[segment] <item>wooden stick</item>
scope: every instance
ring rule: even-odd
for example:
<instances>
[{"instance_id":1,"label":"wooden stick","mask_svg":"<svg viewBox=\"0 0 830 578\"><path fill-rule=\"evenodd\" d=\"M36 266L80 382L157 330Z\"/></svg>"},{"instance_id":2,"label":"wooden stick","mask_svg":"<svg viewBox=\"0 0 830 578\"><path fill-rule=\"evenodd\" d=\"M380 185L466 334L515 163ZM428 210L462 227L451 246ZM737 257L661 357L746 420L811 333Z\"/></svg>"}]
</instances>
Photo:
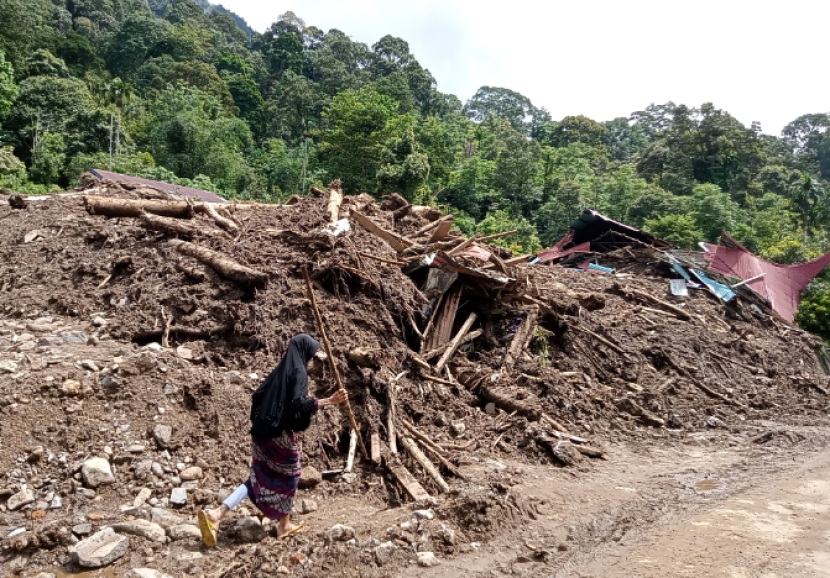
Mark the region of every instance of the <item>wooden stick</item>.
<instances>
[{"instance_id":1,"label":"wooden stick","mask_svg":"<svg viewBox=\"0 0 830 578\"><path fill-rule=\"evenodd\" d=\"M422 345L426 345L426 343L434 326L438 311L444 299L445 293L441 293L431 313L430 318L426 327L423 333Z\"/></svg>"},{"instance_id":2,"label":"wooden stick","mask_svg":"<svg viewBox=\"0 0 830 578\"><path fill-rule=\"evenodd\" d=\"M374 432L371 434L370 441L371 459L375 464L379 465L381 461L381 446L380 435L378 432Z\"/></svg>"},{"instance_id":3,"label":"wooden stick","mask_svg":"<svg viewBox=\"0 0 830 578\"><path fill-rule=\"evenodd\" d=\"M349 448L345 470L346 473L351 472L353 468L356 449L357 441L357 430L353 428L351 431L350 436Z\"/></svg>"},{"instance_id":4,"label":"wooden stick","mask_svg":"<svg viewBox=\"0 0 830 578\"><path fill-rule=\"evenodd\" d=\"M429 451L455 476L463 480L467 480L467 477L458 470L443 454L445 449L431 442L427 443L424 441L429 439L424 436L424 440L418 439L423 442L423 447ZM406 428L412 433L414 434L418 431L411 427ZM418 434L423 435L419 431Z\"/></svg>"},{"instance_id":5,"label":"wooden stick","mask_svg":"<svg viewBox=\"0 0 830 578\"><path fill-rule=\"evenodd\" d=\"M478 238L478 242L482 242L492 240L509 236L516 234L519 230L511 230L503 232L482 237Z\"/></svg>"},{"instance_id":6,"label":"wooden stick","mask_svg":"<svg viewBox=\"0 0 830 578\"><path fill-rule=\"evenodd\" d=\"M744 368L754 373L758 373L759 368L752 366L750 366L738 361L719 354L713 351L708 351L709 354L718 359L729 362Z\"/></svg>"},{"instance_id":7,"label":"wooden stick","mask_svg":"<svg viewBox=\"0 0 830 578\"><path fill-rule=\"evenodd\" d=\"M740 402L729 398L720 393L713 390L698 380L687 370L673 360L670 356L666 355L666 358L669 364L677 371L705 393L710 396L721 400L725 402L739 407L747 411L749 408Z\"/></svg>"},{"instance_id":8,"label":"wooden stick","mask_svg":"<svg viewBox=\"0 0 830 578\"><path fill-rule=\"evenodd\" d=\"M391 379L387 387L387 391L389 404L387 414L387 431L389 447L392 454L397 454L397 441L395 432L396 412L396 391L397 383L408 371L403 371Z\"/></svg>"},{"instance_id":9,"label":"wooden stick","mask_svg":"<svg viewBox=\"0 0 830 578\"><path fill-rule=\"evenodd\" d=\"M162 341L161 345L165 348L169 348L169 336L172 318L167 316L164 306L161 309L162 320L163 318L165 325L164 331L162 335Z\"/></svg>"},{"instance_id":10,"label":"wooden stick","mask_svg":"<svg viewBox=\"0 0 830 578\"><path fill-rule=\"evenodd\" d=\"M267 274L244 266L220 253L182 240L174 239L167 243L181 254L195 258L214 269L221 276L240 283L256 285L264 284L267 280Z\"/></svg>"},{"instance_id":11,"label":"wooden stick","mask_svg":"<svg viewBox=\"0 0 830 578\"><path fill-rule=\"evenodd\" d=\"M414 244L414 242L400 235L388 231L377 225L367 217L354 209L350 209L350 214L362 227L388 243L395 251L400 252Z\"/></svg>"},{"instance_id":12,"label":"wooden stick","mask_svg":"<svg viewBox=\"0 0 830 578\"><path fill-rule=\"evenodd\" d=\"M413 424L402 418L401 422L406 430L414 437L416 438L426 446L432 449L442 456L445 452L424 434L418 430L416 428Z\"/></svg>"},{"instance_id":13,"label":"wooden stick","mask_svg":"<svg viewBox=\"0 0 830 578\"><path fill-rule=\"evenodd\" d=\"M531 254L527 254L518 256L502 261L505 265L509 266L521 263L525 261L533 255Z\"/></svg>"},{"instance_id":14,"label":"wooden stick","mask_svg":"<svg viewBox=\"0 0 830 578\"><path fill-rule=\"evenodd\" d=\"M437 227L443 222L450 221L454 221L454 215L447 215L437 220L432 222L418 230L411 236L417 237L426 233L432 230Z\"/></svg>"},{"instance_id":15,"label":"wooden stick","mask_svg":"<svg viewBox=\"0 0 830 578\"><path fill-rule=\"evenodd\" d=\"M427 374L420 374L420 377L429 381L453 387L457 386L458 384Z\"/></svg>"},{"instance_id":16,"label":"wooden stick","mask_svg":"<svg viewBox=\"0 0 830 578\"><path fill-rule=\"evenodd\" d=\"M399 266L403 266L407 265L407 262L393 259L388 259L377 256L367 253L358 250L358 254L365 257L385 263Z\"/></svg>"},{"instance_id":17,"label":"wooden stick","mask_svg":"<svg viewBox=\"0 0 830 578\"><path fill-rule=\"evenodd\" d=\"M628 292L633 295L640 297L657 305L673 313L678 317L685 320L691 320L692 318L690 313L682 309L661 300L645 292L633 289L628 290Z\"/></svg>"},{"instance_id":18,"label":"wooden stick","mask_svg":"<svg viewBox=\"0 0 830 578\"><path fill-rule=\"evenodd\" d=\"M452 356L460 345L463 338L469 330L475 321L477 317L476 313L471 313L459 331L451 342L441 358L435 367L436 371L439 373L442 371L444 366Z\"/></svg>"},{"instance_id":19,"label":"wooden stick","mask_svg":"<svg viewBox=\"0 0 830 578\"><path fill-rule=\"evenodd\" d=\"M571 328L590 336L608 347L621 355L626 356L628 353L617 345L605 338L593 332L578 325L570 325Z\"/></svg>"},{"instance_id":20,"label":"wooden stick","mask_svg":"<svg viewBox=\"0 0 830 578\"><path fill-rule=\"evenodd\" d=\"M309 276L307 271L304 267L303 274L308 294L326 352L330 367L334 376L339 389L346 391L335 362L333 352L326 333L322 317L318 307ZM364 457L369 458L369 454L365 447L357 425L356 420L349 401L347 400L345 404L350 420L353 432L355 432L359 444Z\"/></svg>"},{"instance_id":21,"label":"wooden stick","mask_svg":"<svg viewBox=\"0 0 830 578\"><path fill-rule=\"evenodd\" d=\"M452 249L446 253L449 256L453 256L461 252L467 247L475 242L479 240L476 236L473 236L463 242Z\"/></svg>"},{"instance_id":22,"label":"wooden stick","mask_svg":"<svg viewBox=\"0 0 830 578\"><path fill-rule=\"evenodd\" d=\"M449 344L445 344L423 355L422 354L422 358L428 361L433 358L445 351ZM466 334L461 341L460 346L479 337L483 334L483 330L476 330Z\"/></svg>"},{"instance_id":23,"label":"wooden stick","mask_svg":"<svg viewBox=\"0 0 830 578\"><path fill-rule=\"evenodd\" d=\"M402 446L408 451L415 461L419 463L435 482L443 493L447 493L451 490L449 486L435 466L422 452L411 438L405 435L399 433L398 436Z\"/></svg>"}]
</instances>

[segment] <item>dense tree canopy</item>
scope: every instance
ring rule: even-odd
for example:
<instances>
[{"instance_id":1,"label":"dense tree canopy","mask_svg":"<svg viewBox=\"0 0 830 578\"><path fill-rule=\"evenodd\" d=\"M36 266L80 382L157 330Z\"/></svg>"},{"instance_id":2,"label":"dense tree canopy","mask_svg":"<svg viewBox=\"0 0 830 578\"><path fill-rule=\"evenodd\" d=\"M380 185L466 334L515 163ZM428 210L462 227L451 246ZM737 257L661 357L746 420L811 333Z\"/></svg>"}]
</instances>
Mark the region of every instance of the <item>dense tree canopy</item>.
<instances>
[{"instance_id":1,"label":"dense tree canopy","mask_svg":"<svg viewBox=\"0 0 830 578\"><path fill-rule=\"evenodd\" d=\"M14 26L0 26L0 185L31 193L74 184L82 172L97 164L125 172L205 187L229 195L275 202L340 177L348 193L400 193L413 202L441 202L467 233L488 233L514 227L520 234L499 242L525 253L555 242L584 208L594 208L613 218L650 231L682 247L693 249L700 240L716 241L724 229L764 257L779 262L799 262L830 249L830 111L810 111L789 123L780 136L762 134L756 123L748 127L712 103L653 103L625 117L602 119L560 114L555 118L524 95L505 87L483 86L465 103L439 91L434 77L417 59L406 40L388 34L370 45L356 42L340 29L323 31L289 11L259 35L237 16L204 0L0 0L0 15ZM830 281L818 280L808 291L800 319L804 326L830 337Z\"/></svg>"}]
</instances>

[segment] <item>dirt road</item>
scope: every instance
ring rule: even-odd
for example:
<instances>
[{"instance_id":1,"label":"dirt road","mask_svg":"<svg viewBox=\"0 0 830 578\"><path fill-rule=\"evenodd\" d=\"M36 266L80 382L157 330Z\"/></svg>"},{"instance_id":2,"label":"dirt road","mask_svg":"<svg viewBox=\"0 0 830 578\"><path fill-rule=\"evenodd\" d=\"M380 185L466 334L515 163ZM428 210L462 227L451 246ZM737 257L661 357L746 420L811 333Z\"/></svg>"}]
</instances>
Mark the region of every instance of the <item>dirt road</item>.
<instances>
[{"instance_id":1,"label":"dirt road","mask_svg":"<svg viewBox=\"0 0 830 578\"><path fill-rule=\"evenodd\" d=\"M805 576L819 578L830 577L830 450L809 459L796 470L774 475L752 488L741 492L630 545L623 545L591 562L574 568L561 575L566 577L641 578L676 576L747 578L771 578ZM711 487L715 490L717 482L712 482Z\"/></svg>"}]
</instances>

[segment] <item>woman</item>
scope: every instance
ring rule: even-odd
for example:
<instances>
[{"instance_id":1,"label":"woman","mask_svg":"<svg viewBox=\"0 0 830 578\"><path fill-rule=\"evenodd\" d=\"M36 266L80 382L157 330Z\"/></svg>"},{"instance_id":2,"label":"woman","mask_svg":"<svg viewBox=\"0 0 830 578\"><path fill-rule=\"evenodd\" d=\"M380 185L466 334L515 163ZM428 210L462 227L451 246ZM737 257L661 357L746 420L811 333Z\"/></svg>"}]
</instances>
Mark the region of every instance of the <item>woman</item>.
<instances>
[{"instance_id":1,"label":"woman","mask_svg":"<svg viewBox=\"0 0 830 578\"><path fill-rule=\"evenodd\" d=\"M216 546L216 530L223 517L248 496L267 519L278 520L278 538L300 531L301 525L291 525L290 518L301 473L300 456L293 434L306 430L309 426L313 415L320 408L342 404L348 400L347 392L340 390L329 398L319 400L308 396L308 379L307 366L319 349L319 343L306 334L299 334L291 339L287 352L280 363L253 394L251 411L252 461L249 479L232 493L219 508L199 512L198 519L203 540L208 547Z\"/></svg>"}]
</instances>

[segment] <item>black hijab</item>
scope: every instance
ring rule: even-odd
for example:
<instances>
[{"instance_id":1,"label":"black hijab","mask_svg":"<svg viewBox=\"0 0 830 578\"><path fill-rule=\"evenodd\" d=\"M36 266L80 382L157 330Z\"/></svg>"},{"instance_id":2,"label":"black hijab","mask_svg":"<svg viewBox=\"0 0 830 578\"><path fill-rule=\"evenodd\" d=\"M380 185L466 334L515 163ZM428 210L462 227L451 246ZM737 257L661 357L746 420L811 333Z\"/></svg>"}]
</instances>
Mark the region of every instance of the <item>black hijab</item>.
<instances>
[{"instance_id":1,"label":"black hijab","mask_svg":"<svg viewBox=\"0 0 830 578\"><path fill-rule=\"evenodd\" d=\"M306 366L319 349L320 344L307 334L298 334L291 339L287 351L279 364L266 378L252 396L251 419L252 425L251 434L257 438L271 438L283 434L290 416L292 402L308 396L308 378Z\"/></svg>"}]
</instances>

